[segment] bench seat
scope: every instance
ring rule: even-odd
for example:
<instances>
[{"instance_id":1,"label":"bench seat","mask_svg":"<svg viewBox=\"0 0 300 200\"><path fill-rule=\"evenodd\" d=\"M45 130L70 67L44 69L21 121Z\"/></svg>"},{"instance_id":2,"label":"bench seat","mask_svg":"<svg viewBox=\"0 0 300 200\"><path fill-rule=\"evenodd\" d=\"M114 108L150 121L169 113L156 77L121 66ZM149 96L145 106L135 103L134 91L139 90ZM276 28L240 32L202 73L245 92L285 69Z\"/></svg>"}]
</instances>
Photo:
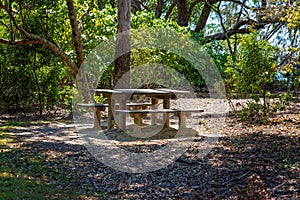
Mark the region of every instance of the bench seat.
<instances>
[{"instance_id":1,"label":"bench seat","mask_svg":"<svg viewBox=\"0 0 300 200\"><path fill-rule=\"evenodd\" d=\"M182 129L186 128L186 117L192 113L199 112L204 112L204 110L202 109L148 109L144 110L116 110L116 113L120 113L133 114L134 120L136 122L140 122L141 120L141 115L144 114L149 114L168 113L172 113L179 118L179 128ZM135 131L139 131L140 133L140 127L137 127L136 125L140 125L135 123L135 127Z\"/></svg>"},{"instance_id":2,"label":"bench seat","mask_svg":"<svg viewBox=\"0 0 300 200\"><path fill-rule=\"evenodd\" d=\"M92 107L101 108L105 107L104 108L108 107L108 104L105 104L91 103L88 104L80 103L78 104L77 105L77 106L86 107ZM153 104L149 103L128 103L125 105L131 107L136 106L150 106ZM119 106L119 103L114 104L117 106Z\"/></svg>"},{"instance_id":3,"label":"bench seat","mask_svg":"<svg viewBox=\"0 0 300 200\"><path fill-rule=\"evenodd\" d=\"M94 127L98 127L101 126L101 111L105 111L108 106L109 106L108 104L90 103L78 103L77 106L89 108L94 108ZM140 103L126 103L126 106L129 106L130 108L137 109L143 109L147 108L147 107L152 105L152 104L147 102L145 102ZM119 105L119 103L116 103L115 106L118 107Z\"/></svg>"},{"instance_id":4,"label":"bench seat","mask_svg":"<svg viewBox=\"0 0 300 200\"><path fill-rule=\"evenodd\" d=\"M200 112L204 112L204 110L202 109L148 109L144 110L116 110L116 112L120 112L132 114L138 114L147 113L145 114L151 113L149 114L154 113L185 113Z\"/></svg>"}]
</instances>

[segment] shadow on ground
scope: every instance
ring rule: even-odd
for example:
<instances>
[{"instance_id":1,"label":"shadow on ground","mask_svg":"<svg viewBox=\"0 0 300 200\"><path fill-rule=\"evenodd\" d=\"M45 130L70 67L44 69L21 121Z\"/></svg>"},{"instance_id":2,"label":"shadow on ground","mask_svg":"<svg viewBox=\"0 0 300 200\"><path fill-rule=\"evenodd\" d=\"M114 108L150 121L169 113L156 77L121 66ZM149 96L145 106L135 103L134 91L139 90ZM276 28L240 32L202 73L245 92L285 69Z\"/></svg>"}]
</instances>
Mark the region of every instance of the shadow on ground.
<instances>
[{"instance_id":1,"label":"shadow on ground","mask_svg":"<svg viewBox=\"0 0 300 200\"><path fill-rule=\"evenodd\" d=\"M300 179L299 175L300 169L300 140L298 134L273 134L245 130L244 132L220 138L218 142L208 155L203 158L197 156L202 147L202 139L196 139L183 155L172 164L162 169L150 173L134 174L116 171L95 160L83 145L69 142L76 139L76 132L70 123L52 122L39 124L25 123L10 125L10 122L1 121L0 129L14 135L15 142L0 146L1 169L0 173L1 185L0 194L3 196L12 190L16 196L22 195L18 198L34 197L35 192L45 194L41 191L48 191L49 197L54 199L58 196L50 196L56 193L69 198L122 199L128 198L135 199L269 199L300 199Z\"/></svg>"}]
</instances>

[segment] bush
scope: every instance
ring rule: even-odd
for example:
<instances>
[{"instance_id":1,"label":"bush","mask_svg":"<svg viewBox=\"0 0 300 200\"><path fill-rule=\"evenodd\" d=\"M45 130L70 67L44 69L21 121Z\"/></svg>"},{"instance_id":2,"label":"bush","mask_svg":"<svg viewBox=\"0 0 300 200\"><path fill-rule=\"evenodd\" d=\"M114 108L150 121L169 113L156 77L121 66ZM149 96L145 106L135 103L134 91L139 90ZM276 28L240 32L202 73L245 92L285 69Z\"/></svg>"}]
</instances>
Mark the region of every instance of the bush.
<instances>
[{"instance_id":1,"label":"bush","mask_svg":"<svg viewBox=\"0 0 300 200\"><path fill-rule=\"evenodd\" d=\"M269 86L275 82L275 77L277 73L276 65L276 48L274 47L265 40L259 40L257 33L253 33L248 36L243 36L236 57L229 57L228 60L226 72L230 77L228 81L230 84L231 92L236 93L237 97L250 99L244 108L240 113L241 118L245 120L255 120L263 122L267 120L268 114L271 114L277 111L280 105L285 106L289 98L285 95L281 95L280 102L270 101L270 99L275 97L268 90Z\"/></svg>"}]
</instances>

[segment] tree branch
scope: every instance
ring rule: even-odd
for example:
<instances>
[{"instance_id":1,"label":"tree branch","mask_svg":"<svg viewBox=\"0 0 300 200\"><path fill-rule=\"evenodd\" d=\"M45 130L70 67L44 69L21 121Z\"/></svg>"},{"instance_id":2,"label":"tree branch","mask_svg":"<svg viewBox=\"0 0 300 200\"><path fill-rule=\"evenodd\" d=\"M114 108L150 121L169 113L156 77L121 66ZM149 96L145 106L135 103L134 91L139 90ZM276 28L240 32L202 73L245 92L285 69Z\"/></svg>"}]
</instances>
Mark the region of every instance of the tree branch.
<instances>
[{"instance_id":1,"label":"tree branch","mask_svg":"<svg viewBox=\"0 0 300 200\"><path fill-rule=\"evenodd\" d=\"M15 18L8 8L1 3L1 0L0 3L0 8L5 10L5 11L9 16L13 24L16 28L16 29L20 31L22 35L31 40L39 41L40 43L46 46L55 53L61 58L63 62L69 66L71 71L69 72L74 76L74 78L77 73L78 69L76 65L65 53L60 47L53 43L47 40L36 35L32 34L28 32L22 27L18 25ZM3 43L6 40L2 40Z\"/></svg>"},{"instance_id":2,"label":"tree branch","mask_svg":"<svg viewBox=\"0 0 300 200\"><path fill-rule=\"evenodd\" d=\"M165 20L168 20L173 10L177 3L177 0L173 0L173 2L169 8L165 16Z\"/></svg>"},{"instance_id":3,"label":"tree branch","mask_svg":"<svg viewBox=\"0 0 300 200\"><path fill-rule=\"evenodd\" d=\"M237 24L239 22L242 16L243 12L244 6L247 0L243 0L243 2L241 3L243 3L240 9L240 13L239 11L238 16L236 22ZM236 54L238 43L237 45L238 41L237 43L237 38L235 35L234 45L233 50L233 54L231 55L235 55Z\"/></svg>"},{"instance_id":4,"label":"tree branch","mask_svg":"<svg viewBox=\"0 0 300 200\"><path fill-rule=\"evenodd\" d=\"M189 23L190 16L187 0L177 0L177 22L179 26L188 26L188 21Z\"/></svg>"},{"instance_id":5,"label":"tree branch","mask_svg":"<svg viewBox=\"0 0 300 200\"><path fill-rule=\"evenodd\" d=\"M21 40L13 41L0 38L0 43L2 44L11 45L18 46L22 45L37 44L43 44L42 41L38 40Z\"/></svg>"},{"instance_id":6,"label":"tree branch","mask_svg":"<svg viewBox=\"0 0 300 200\"><path fill-rule=\"evenodd\" d=\"M212 1L207 1L204 6L204 8L203 8L199 19L195 28L195 32L200 32L198 31L203 30L206 24L211 11L212 5L216 3L217 2L219 1L217 0L210 0Z\"/></svg>"},{"instance_id":7,"label":"tree branch","mask_svg":"<svg viewBox=\"0 0 300 200\"><path fill-rule=\"evenodd\" d=\"M264 27L264 24L259 23L257 25L250 28L246 28L236 29L232 28L230 29L225 33L219 33L205 36L205 39L208 41L206 42L211 42L213 40L225 40L226 38L231 36L235 34L247 34L251 33L253 29L260 29Z\"/></svg>"},{"instance_id":8,"label":"tree branch","mask_svg":"<svg viewBox=\"0 0 300 200\"><path fill-rule=\"evenodd\" d=\"M91 1L87 10L85 13L83 13L80 19L79 27L79 31L81 32L83 27L83 22L85 18L90 12L92 9L94 5L94 0L91 0Z\"/></svg>"},{"instance_id":9,"label":"tree branch","mask_svg":"<svg viewBox=\"0 0 300 200\"><path fill-rule=\"evenodd\" d=\"M145 5L142 1L138 0L133 0L134 2L139 4L144 7L147 11L150 11L149 7Z\"/></svg>"},{"instance_id":10,"label":"tree branch","mask_svg":"<svg viewBox=\"0 0 300 200\"><path fill-rule=\"evenodd\" d=\"M228 47L231 55L235 55L234 54L232 50L231 44L226 28L223 21L223 17L222 17L220 9L221 3L221 1L220 1L218 6L217 9L217 14L219 15L221 26L223 30L223 31L225 34Z\"/></svg>"}]
</instances>

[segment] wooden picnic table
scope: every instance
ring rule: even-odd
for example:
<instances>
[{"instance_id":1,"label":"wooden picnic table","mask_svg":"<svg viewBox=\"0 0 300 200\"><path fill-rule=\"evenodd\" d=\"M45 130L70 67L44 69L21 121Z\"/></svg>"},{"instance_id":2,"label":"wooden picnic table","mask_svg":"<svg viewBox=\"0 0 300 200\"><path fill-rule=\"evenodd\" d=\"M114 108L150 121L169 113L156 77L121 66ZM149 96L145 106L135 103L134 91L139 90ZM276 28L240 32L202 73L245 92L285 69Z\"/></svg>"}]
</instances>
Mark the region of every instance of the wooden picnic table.
<instances>
[{"instance_id":1,"label":"wooden picnic table","mask_svg":"<svg viewBox=\"0 0 300 200\"><path fill-rule=\"evenodd\" d=\"M95 92L97 96L101 94L108 100L108 128L113 128L112 118L113 120L113 113L115 109L116 104L118 104L120 110L126 110L126 103L132 99L133 95L144 95L151 98L151 109L158 109L158 103L159 99L163 100L163 109L170 109L170 103L171 99L175 99L177 94L189 94L191 91L175 90L162 88L160 89L116 89L112 90L108 89L92 89L91 91ZM118 124L121 129L125 129L126 125L126 113L120 111ZM170 121L169 112L165 112L166 120L164 126L169 128ZM156 124L156 117L154 112L151 119L151 125Z\"/></svg>"}]
</instances>

